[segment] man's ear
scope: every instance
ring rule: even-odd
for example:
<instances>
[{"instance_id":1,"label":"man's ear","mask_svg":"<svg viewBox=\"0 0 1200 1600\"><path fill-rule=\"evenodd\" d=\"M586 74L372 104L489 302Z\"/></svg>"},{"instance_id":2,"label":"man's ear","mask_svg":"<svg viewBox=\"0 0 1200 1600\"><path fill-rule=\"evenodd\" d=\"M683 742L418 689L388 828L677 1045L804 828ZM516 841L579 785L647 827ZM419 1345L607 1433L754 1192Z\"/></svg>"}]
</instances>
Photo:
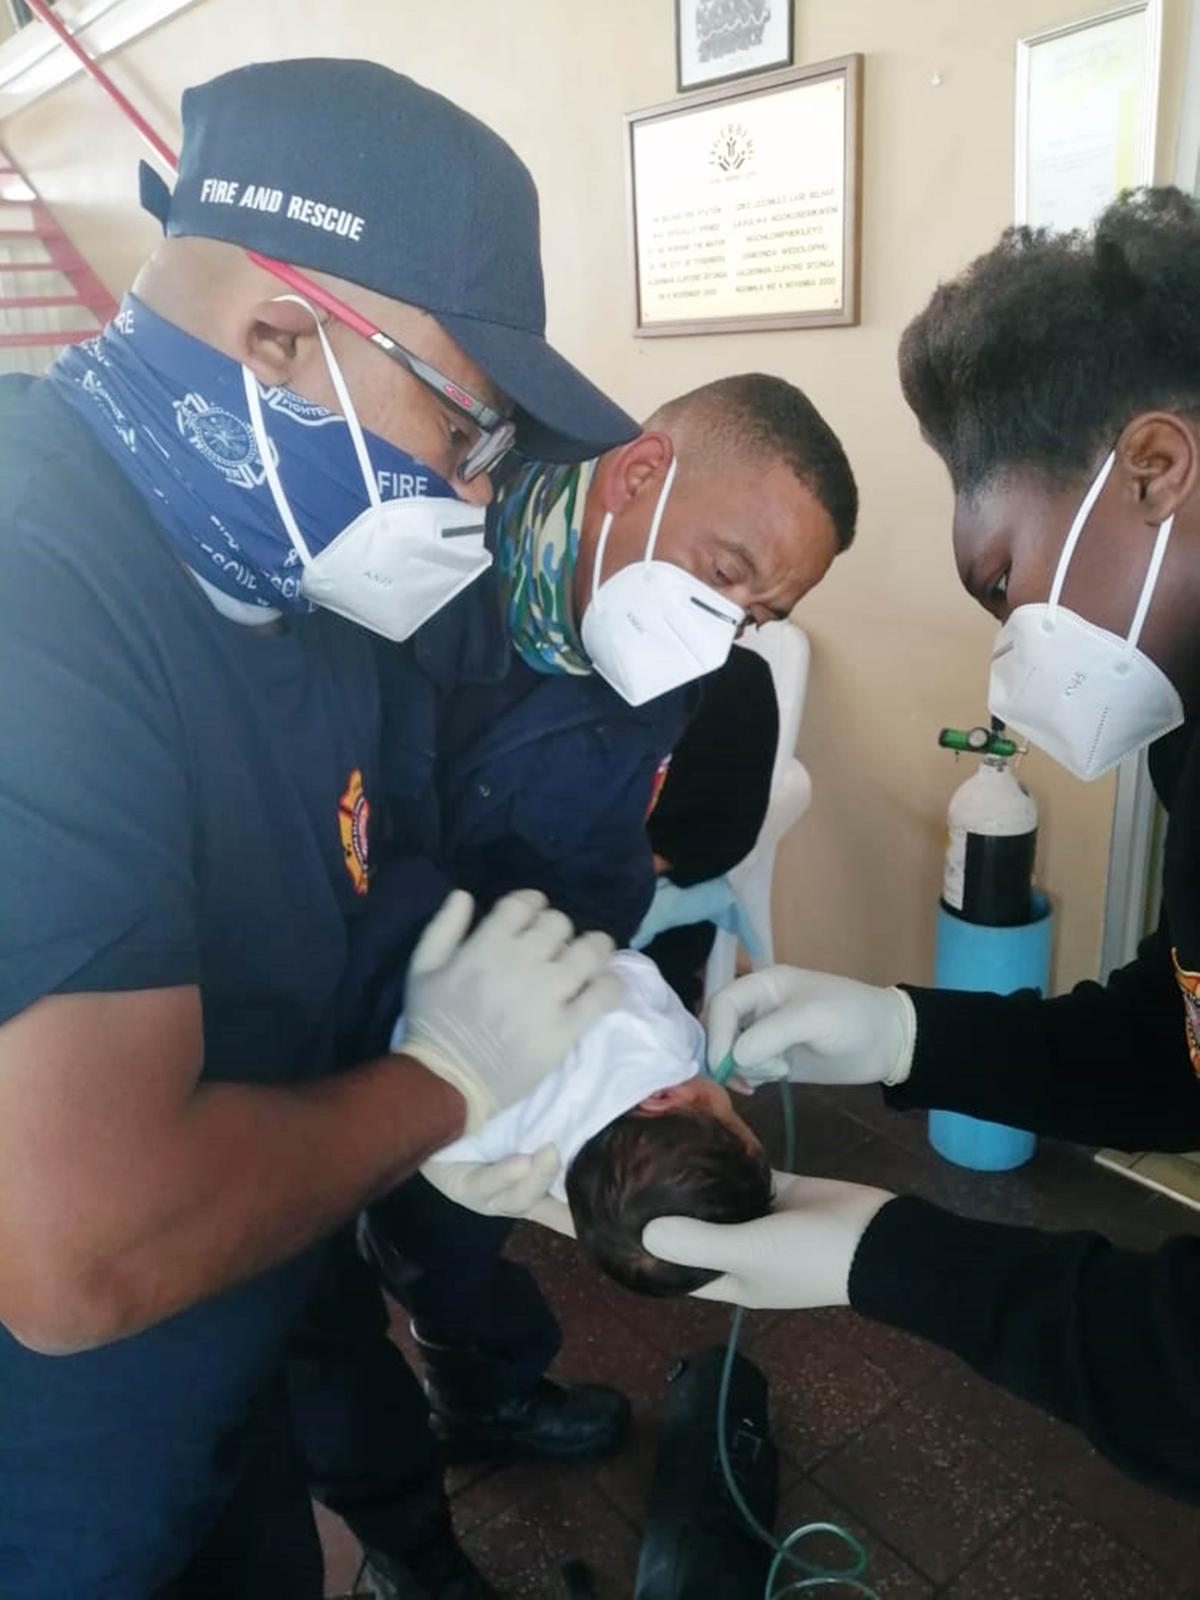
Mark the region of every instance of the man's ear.
<instances>
[{"instance_id":1,"label":"man's ear","mask_svg":"<svg viewBox=\"0 0 1200 1600\"><path fill-rule=\"evenodd\" d=\"M250 308L241 332L240 359L264 386L290 387L297 369L311 352L311 341L316 339L314 312L293 299L266 299Z\"/></svg>"},{"instance_id":2,"label":"man's ear","mask_svg":"<svg viewBox=\"0 0 1200 1600\"><path fill-rule=\"evenodd\" d=\"M1176 512L1195 489L1200 462L1195 433L1183 417L1169 412L1152 412L1137 416L1124 430L1116 445L1117 463L1126 481L1131 483L1147 522L1157 525Z\"/></svg>"},{"instance_id":3,"label":"man's ear","mask_svg":"<svg viewBox=\"0 0 1200 1600\"><path fill-rule=\"evenodd\" d=\"M608 455L601 487L602 510L618 515L650 484L660 481L674 456L674 447L669 435L660 431L648 431Z\"/></svg>"}]
</instances>

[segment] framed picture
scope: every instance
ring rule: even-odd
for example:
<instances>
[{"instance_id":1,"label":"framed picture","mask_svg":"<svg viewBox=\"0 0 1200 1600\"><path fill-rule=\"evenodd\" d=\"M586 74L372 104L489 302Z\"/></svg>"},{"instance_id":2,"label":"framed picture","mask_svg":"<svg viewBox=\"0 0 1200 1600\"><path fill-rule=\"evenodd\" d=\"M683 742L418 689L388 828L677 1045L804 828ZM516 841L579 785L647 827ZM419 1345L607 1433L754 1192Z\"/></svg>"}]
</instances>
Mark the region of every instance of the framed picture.
<instances>
[{"instance_id":1,"label":"framed picture","mask_svg":"<svg viewBox=\"0 0 1200 1600\"><path fill-rule=\"evenodd\" d=\"M756 78L753 83L701 90L670 103L626 114L627 186L635 298L635 333L641 337L854 324L858 319L862 56L856 55Z\"/></svg>"},{"instance_id":2,"label":"framed picture","mask_svg":"<svg viewBox=\"0 0 1200 1600\"><path fill-rule=\"evenodd\" d=\"M1019 223L1063 229L1086 227L1122 189L1153 183L1162 31L1162 0L1138 0L1081 20L1039 32L1018 41L1015 140L1015 220Z\"/></svg>"},{"instance_id":3,"label":"framed picture","mask_svg":"<svg viewBox=\"0 0 1200 1600\"><path fill-rule=\"evenodd\" d=\"M793 0L675 0L676 18L677 85L680 93L704 84L726 81L788 65L792 62Z\"/></svg>"}]
</instances>

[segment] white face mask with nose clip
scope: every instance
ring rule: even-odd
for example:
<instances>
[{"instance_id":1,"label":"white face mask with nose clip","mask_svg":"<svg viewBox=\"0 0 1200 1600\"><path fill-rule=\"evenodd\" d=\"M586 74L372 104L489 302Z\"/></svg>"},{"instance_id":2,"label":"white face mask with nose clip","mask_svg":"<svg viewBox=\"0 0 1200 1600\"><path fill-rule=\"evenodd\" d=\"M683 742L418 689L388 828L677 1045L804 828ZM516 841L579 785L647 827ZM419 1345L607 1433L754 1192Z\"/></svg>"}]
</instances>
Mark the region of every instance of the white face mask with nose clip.
<instances>
[{"instance_id":1,"label":"white face mask with nose clip","mask_svg":"<svg viewBox=\"0 0 1200 1600\"><path fill-rule=\"evenodd\" d=\"M673 458L660 491L642 559L621 568L601 583L603 558L614 515L606 513L597 542L591 599L580 628L581 640L594 668L631 705L638 706L723 666L745 614L718 591L675 564L653 559L662 516L676 474L678 458Z\"/></svg>"},{"instance_id":2,"label":"white face mask with nose clip","mask_svg":"<svg viewBox=\"0 0 1200 1600\"><path fill-rule=\"evenodd\" d=\"M384 500L380 494L360 424L344 378L316 312L301 296L283 295L311 312L362 475L369 505L314 555L299 527L280 481L275 453L267 433L257 379L247 366L242 369L250 420L275 508L305 569L300 592L311 601L396 642L407 639L491 565L491 554L484 548L485 508L462 501L449 489L437 496Z\"/></svg>"},{"instance_id":3,"label":"white face mask with nose clip","mask_svg":"<svg viewBox=\"0 0 1200 1600\"><path fill-rule=\"evenodd\" d=\"M989 710L1085 782L1100 777L1125 758L1181 724L1185 712L1178 691L1159 666L1137 647L1156 587L1174 520L1171 516L1160 525L1128 636L1123 639L1059 603L1067 571L1084 526L1114 466L1115 452L1108 456L1079 508L1065 541L1047 602L1017 606L998 633L991 658Z\"/></svg>"}]
</instances>

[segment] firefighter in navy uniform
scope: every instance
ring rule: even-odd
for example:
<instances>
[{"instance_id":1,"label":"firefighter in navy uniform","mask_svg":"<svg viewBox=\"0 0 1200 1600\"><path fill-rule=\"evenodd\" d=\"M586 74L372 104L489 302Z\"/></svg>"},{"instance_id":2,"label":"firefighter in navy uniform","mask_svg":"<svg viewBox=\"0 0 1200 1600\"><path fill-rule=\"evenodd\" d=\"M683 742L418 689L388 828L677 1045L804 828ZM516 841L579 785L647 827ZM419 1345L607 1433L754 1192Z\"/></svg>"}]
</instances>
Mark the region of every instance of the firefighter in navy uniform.
<instances>
[{"instance_id":1,"label":"firefighter in navy uniform","mask_svg":"<svg viewBox=\"0 0 1200 1600\"><path fill-rule=\"evenodd\" d=\"M1002 623L992 661L991 711L1085 779L1150 743L1153 780L1169 809L1162 923L1129 966L1056 999L872 987L850 979L780 967L742 979L715 1001L709 1027L713 1060L732 1048L744 1079L786 1071L796 1083L879 1084L894 1108L939 1106L1080 1142L1178 1151L1200 1147L1200 1058L1196 1027L1200 966L1200 736L1200 637L1200 219L1195 202L1172 189L1123 196L1088 233L1055 236L1014 229L955 281L940 287L901 342L901 382L924 436L946 463L955 489L954 554L964 587ZM842 1304L945 1345L988 1377L1076 1424L1125 1471L1185 1500L1200 1501L1200 1238L1186 1233L1145 1254L1117 1249L1094 1233L1060 1234L962 1219L920 1199L838 1182L781 1176L779 1213L741 1228L714 1229L684 1218L657 1219L645 1230L648 1249L728 1275L703 1292L775 1308Z\"/></svg>"},{"instance_id":2,"label":"firefighter in navy uniform","mask_svg":"<svg viewBox=\"0 0 1200 1600\"><path fill-rule=\"evenodd\" d=\"M405 1001L411 1032L403 1050L349 1069L335 1042L336 1000L354 927L369 905L382 760L381 707L372 632L405 639L487 565L479 539L445 551L443 533L482 526L491 468L509 445L580 461L638 430L545 343L536 195L529 173L495 134L441 97L369 61L297 60L244 67L185 94L182 161L174 193L149 180L144 193L167 231L112 324L36 378L0 381L0 885L0 1590L7 1600L144 1600L149 1596L322 1595L321 1557L304 1482L291 1452L282 1381L283 1344L321 1269L325 1236L493 1108L519 1097L605 1005L593 981L610 941L576 940L540 895L510 898L464 943L470 899L457 896L435 923ZM443 1498L434 1497L420 1543L397 1552L439 1577L419 1589L479 1600L490 1591L455 1542ZM248 257L250 248L286 264L287 285ZM362 318L389 332L386 347L360 333Z\"/></svg>"},{"instance_id":3,"label":"firefighter in navy uniform","mask_svg":"<svg viewBox=\"0 0 1200 1600\"><path fill-rule=\"evenodd\" d=\"M408 958L424 923L454 883L469 890L482 908L520 882L539 889L577 925L628 944L652 899L655 876L645 812L663 759L678 743L711 655L686 613L708 618L717 655L727 656L735 633L716 608L758 621L791 610L853 538L858 500L852 472L836 437L805 395L776 376L746 374L717 380L659 407L639 437L578 468L529 462L510 479L488 514L496 566L405 645L379 645L385 728L381 845L368 915L356 927L342 997L345 1060L368 1059L385 1047L402 1004ZM365 1215L361 1238L391 1295L410 1312L429 1402L397 1367L382 1308L352 1258L336 1261L292 1342L293 1427L316 1495L347 1521L370 1553L371 1580L388 1593L388 1550L406 1544L401 1529L440 1493L440 1458L578 1460L616 1448L628 1424L628 1402L603 1385L564 1385L545 1372L561 1345L560 1327L531 1274L501 1254L512 1218L418 1178L381 1197ZM589 620L610 583L636 580L616 615L636 614L640 630L618 642ZM667 591L644 584L645 554L651 543Z\"/></svg>"}]
</instances>

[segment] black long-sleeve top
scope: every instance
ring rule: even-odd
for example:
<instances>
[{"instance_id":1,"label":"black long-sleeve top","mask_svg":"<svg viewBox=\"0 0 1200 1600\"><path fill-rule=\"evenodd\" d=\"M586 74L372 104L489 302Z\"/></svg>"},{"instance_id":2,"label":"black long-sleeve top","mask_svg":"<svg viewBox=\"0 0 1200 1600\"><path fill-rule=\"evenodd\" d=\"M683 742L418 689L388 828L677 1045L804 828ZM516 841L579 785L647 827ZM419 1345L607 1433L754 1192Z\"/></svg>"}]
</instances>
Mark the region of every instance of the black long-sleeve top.
<instances>
[{"instance_id":1,"label":"black long-sleeve top","mask_svg":"<svg viewBox=\"0 0 1200 1600\"><path fill-rule=\"evenodd\" d=\"M982 1374L1081 1427L1100 1450L1131 1474L1187 1501L1200 1502L1200 1224L1149 1254L1117 1249L1095 1233L1057 1234L959 1218L916 1197L901 1197L886 1204L864 1235L851 1270L850 1299L859 1311L935 1341L963 1357ZM1102 984L1086 983L1056 999L911 989L917 1013L916 1049L909 1081L884 1095L895 1108L939 1106L1072 1140L1135 1149L1200 1149L1200 769L1200 723L1192 722L1152 751L1151 772L1170 815L1165 851L1163 920L1132 962Z\"/></svg>"},{"instance_id":2,"label":"black long-sleeve top","mask_svg":"<svg viewBox=\"0 0 1200 1600\"><path fill-rule=\"evenodd\" d=\"M668 862L667 876L682 888L725 874L753 850L766 815L779 730L778 707L769 663L750 649L733 648L724 666L701 680L699 703L675 748L660 794L646 824L653 851Z\"/></svg>"}]
</instances>

